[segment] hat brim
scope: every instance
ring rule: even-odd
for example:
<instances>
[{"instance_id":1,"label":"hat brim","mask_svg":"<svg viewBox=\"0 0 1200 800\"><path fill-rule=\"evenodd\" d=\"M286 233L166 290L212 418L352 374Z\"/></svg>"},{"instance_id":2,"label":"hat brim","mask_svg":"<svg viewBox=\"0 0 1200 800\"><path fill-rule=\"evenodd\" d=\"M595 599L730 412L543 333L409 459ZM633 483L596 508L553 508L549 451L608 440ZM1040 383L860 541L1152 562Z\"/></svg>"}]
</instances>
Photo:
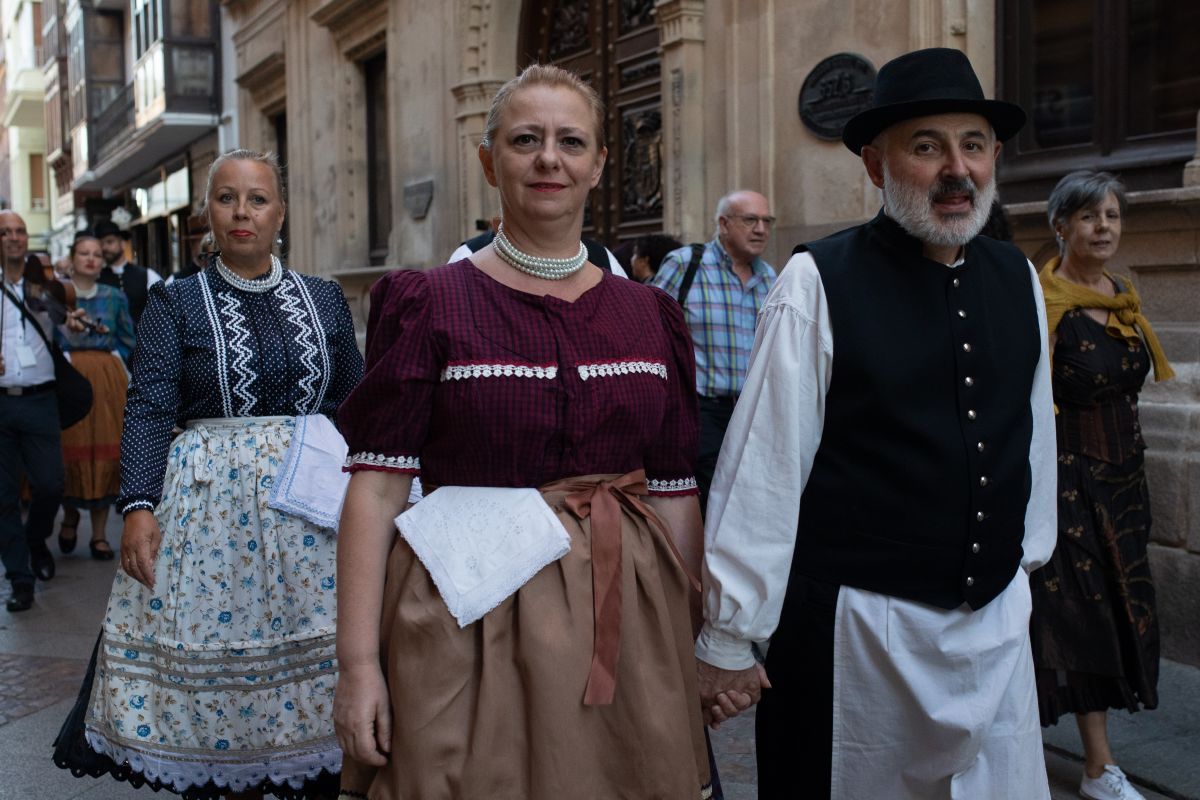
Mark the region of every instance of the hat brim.
<instances>
[{"instance_id":1,"label":"hat brim","mask_svg":"<svg viewBox=\"0 0 1200 800\"><path fill-rule=\"evenodd\" d=\"M872 142L878 134L895 123L919 117L950 113L974 113L983 116L991 123L998 141L1006 141L1018 132L1025 124L1027 117L1023 109L1013 103L994 100L946 99L928 99L887 105L867 109L851 118L844 127L842 134L843 143L857 155L861 155L862 147Z\"/></svg>"}]
</instances>

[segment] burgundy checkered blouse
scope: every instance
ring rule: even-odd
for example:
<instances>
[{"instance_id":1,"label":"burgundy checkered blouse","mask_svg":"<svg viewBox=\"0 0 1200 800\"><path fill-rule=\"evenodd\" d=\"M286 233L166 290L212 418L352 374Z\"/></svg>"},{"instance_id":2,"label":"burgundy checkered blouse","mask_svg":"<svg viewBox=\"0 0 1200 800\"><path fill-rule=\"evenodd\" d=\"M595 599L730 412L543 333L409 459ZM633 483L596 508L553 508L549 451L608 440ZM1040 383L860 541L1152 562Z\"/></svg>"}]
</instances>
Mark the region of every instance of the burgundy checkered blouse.
<instances>
[{"instance_id":1,"label":"burgundy checkered blouse","mask_svg":"<svg viewBox=\"0 0 1200 800\"><path fill-rule=\"evenodd\" d=\"M507 288L464 260L426 272L398 271L385 276L372 288L365 378L340 407L337 418L350 446L347 470L372 469L419 473L426 484L535 487L564 477L645 469L651 492L659 494L695 494L694 462L697 450L698 420L692 343L678 304L661 291L605 273L603 280L572 303Z\"/></svg>"}]
</instances>

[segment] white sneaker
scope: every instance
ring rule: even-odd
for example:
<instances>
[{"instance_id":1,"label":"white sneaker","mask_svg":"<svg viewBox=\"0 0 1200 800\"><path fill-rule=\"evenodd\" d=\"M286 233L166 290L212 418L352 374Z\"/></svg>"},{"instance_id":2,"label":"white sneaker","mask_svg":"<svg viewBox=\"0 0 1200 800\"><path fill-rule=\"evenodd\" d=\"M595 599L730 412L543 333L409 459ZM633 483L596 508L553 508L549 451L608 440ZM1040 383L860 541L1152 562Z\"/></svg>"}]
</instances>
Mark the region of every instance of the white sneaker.
<instances>
[{"instance_id":1,"label":"white sneaker","mask_svg":"<svg viewBox=\"0 0 1200 800\"><path fill-rule=\"evenodd\" d=\"M1109 764L1104 766L1104 771L1100 777L1093 779L1084 774L1079 791L1079 795L1086 800L1146 800L1144 796L1132 786L1123 772L1118 766Z\"/></svg>"}]
</instances>

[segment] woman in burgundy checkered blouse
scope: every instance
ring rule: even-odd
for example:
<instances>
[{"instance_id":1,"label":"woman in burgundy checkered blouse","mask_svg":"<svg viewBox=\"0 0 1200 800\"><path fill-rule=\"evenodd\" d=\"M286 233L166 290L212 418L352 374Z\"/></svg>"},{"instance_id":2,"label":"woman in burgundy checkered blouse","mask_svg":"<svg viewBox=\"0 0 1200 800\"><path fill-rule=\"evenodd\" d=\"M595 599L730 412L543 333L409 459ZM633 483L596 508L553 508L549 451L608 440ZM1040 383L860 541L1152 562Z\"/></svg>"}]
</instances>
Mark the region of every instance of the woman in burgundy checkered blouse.
<instances>
[{"instance_id":1,"label":"woman in burgundy checkered blouse","mask_svg":"<svg viewBox=\"0 0 1200 800\"><path fill-rule=\"evenodd\" d=\"M702 535L693 466L698 442L692 345L677 303L659 290L616 277L589 263L552 281L529 255L566 260L579 252L584 203L604 169L603 110L595 93L570 72L536 65L503 87L494 101L480 155L487 180L499 190L504 222L497 241L466 259L425 272L393 272L372 289L365 379L338 411L350 448L352 477L340 526L337 727L347 757L343 796L381 798L710 797L711 791L693 653L692 609L696 609ZM475 623L459 628L426 571L393 526L417 473L428 491L439 485L539 488L571 537L571 549Z\"/></svg>"}]
</instances>

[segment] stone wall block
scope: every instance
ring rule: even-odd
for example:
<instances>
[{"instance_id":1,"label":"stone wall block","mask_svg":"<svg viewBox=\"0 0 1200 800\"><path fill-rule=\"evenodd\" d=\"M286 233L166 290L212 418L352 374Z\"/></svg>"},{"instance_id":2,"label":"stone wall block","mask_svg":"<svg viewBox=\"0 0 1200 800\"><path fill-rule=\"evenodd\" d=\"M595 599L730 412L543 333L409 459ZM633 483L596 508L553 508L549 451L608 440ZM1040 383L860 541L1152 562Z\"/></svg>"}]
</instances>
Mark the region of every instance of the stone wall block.
<instances>
[{"instance_id":1,"label":"stone wall block","mask_svg":"<svg viewBox=\"0 0 1200 800\"><path fill-rule=\"evenodd\" d=\"M1191 513L1192 480L1189 460L1176 453L1157 454L1152 451L1147 453L1146 464L1146 475L1151 497L1152 519L1151 540L1160 544L1173 547L1184 547L1188 542L1188 523Z\"/></svg>"},{"instance_id":2,"label":"stone wall block","mask_svg":"<svg viewBox=\"0 0 1200 800\"><path fill-rule=\"evenodd\" d=\"M1157 594L1163 657L1200 667L1200 625L1195 624L1200 617L1200 557L1179 549L1152 545L1150 547L1150 560Z\"/></svg>"}]
</instances>

